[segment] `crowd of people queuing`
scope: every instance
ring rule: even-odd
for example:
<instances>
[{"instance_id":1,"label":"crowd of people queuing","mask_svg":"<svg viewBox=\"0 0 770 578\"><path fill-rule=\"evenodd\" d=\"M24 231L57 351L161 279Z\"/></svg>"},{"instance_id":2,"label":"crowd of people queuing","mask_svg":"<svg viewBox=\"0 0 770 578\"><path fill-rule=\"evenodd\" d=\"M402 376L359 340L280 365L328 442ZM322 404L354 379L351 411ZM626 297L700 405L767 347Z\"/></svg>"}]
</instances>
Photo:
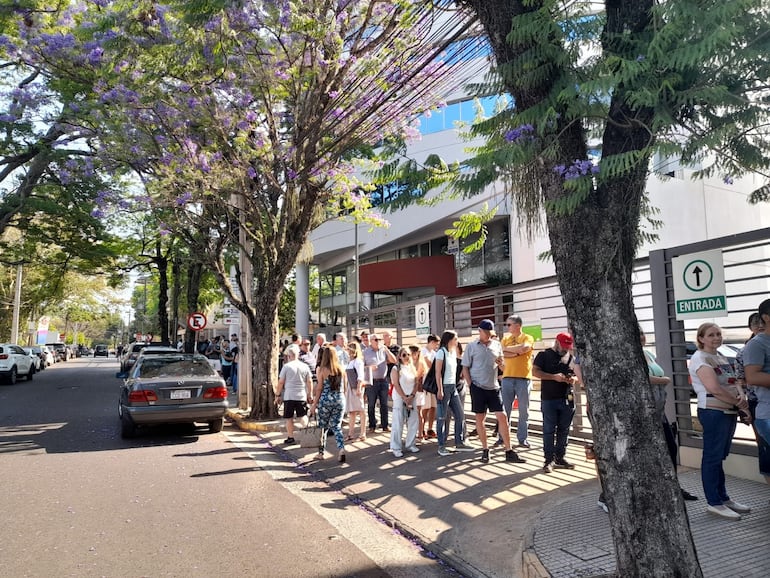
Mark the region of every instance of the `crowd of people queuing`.
<instances>
[{"instance_id":1,"label":"crowd of people queuing","mask_svg":"<svg viewBox=\"0 0 770 578\"><path fill-rule=\"evenodd\" d=\"M326 457L327 434L334 437L340 463L346 461L345 443L361 442L378 432L389 435L389 448L395 458L402 458L405 452L418 454L427 442L435 441L438 455L444 457L456 452L480 451L480 461L489 462L490 451L485 423L488 412L495 415L494 447L502 447L507 462L525 463L514 448L529 449L528 420L533 376L539 379L543 430L543 472L575 468L565 457L569 432L575 412L575 388L583 386L579 360L573 354L573 337L568 333L558 333L551 346L535 354L533 338L522 331L522 318L513 314L505 320L506 334L498 337L493 321L484 318L478 325L478 337L463 346L454 330L446 330L441 336L429 335L426 345L399 346L389 332L355 334L349 344L344 333L338 333L330 343L322 332L316 335L315 343L296 334L284 350L275 401L282 404L288 437L284 444L294 444L295 418L305 427L310 415L316 415L320 429L318 459ZM751 335L733 365L719 353L723 335L717 323L703 323L696 331L696 347L688 367L703 432L701 475L708 512L730 519L739 519L752 508L729 498L722 463L728 455L738 419L753 426L757 441L760 472L770 485L770 298L748 320ZM675 435L665 415L665 389L671 381L646 346L646 336L640 328L640 340L648 367L650 383L661 387L658 406L669 455L676 468L677 450ZM468 392L476 428L469 433L464 410ZM513 410L519 409L515 440L510 433ZM698 500L696 496L681 488L684 500ZM607 512L603 490L597 504ZM343 430L343 416L348 413L347 436ZM388 400L392 398L392 416L389 422ZM480 448L468 441L475 434ZM428 392L425 380L435 382Z\"/></svg>"},{"instance_id":2,"label":"crowd of people queuing","mask_svg":"<svg viewBox=\"0 0 770 578\"><path fill-rule=\"evenodd\" d=\"M416 345L400 346L388 330L377 333L361 332L348 343L345 334L338 332L330 343L322 332L315 336L315 342L295 334L284 350L275 396L286 422L286 445L297 444L294 435L297 419L302 427L307 427L309 416L316 416L319 428L318 459L326 457L327 436L334 436L340 462L346 462L345 444L360 442L377 433L388 434L390 450L395 458L402 458L405 452L418 453L421 445L436 440L438 455L445 457L454 452L472 452L476 450L468 441L469 435L478 434L482 461L489 462L490 455L484 423L488 411L495 415L506 462L525 463L512 446L510 431L511 407L505 408L500 381L515 380L510 393L505 394L510 406L518 398L520 417L527 414L532 372L532 338L521 333L521 318L511 315L508 325L512 335L500 341L491 320L482 320L478 327L479 337L463 347L456 332L447 329L441 336L429 335L425 346ZM468 392L475 417L475 431L468 432L464 409ZM518 447L529 448L525 419L519 423ZM435 389L429 391L423 386L429 374L435 376ZM349 418L347 432L343 432L344 414ZM516 363L507 363L509 358L517 358ZM392 398L392 413L388 404Z\"/></svg>"},{"instance_id":3,"label":"crowd of people queuing","mask_svg":"<svg viewBox=\"0 0 770 578\"><path fill-rule=\"evenodd\" d=\"M215 336L209 339L202 336L196 345L196 352L204 356L209 359L209 363L219 372L225 380L227 385L231 387L235 394L238 390L238 370L240 350L239 347L239 339L237 333L232 333L229 340L224 336ZM177 343L177 349L181 351L183 348L183 343Z\"/></svg>"}]
</instances>

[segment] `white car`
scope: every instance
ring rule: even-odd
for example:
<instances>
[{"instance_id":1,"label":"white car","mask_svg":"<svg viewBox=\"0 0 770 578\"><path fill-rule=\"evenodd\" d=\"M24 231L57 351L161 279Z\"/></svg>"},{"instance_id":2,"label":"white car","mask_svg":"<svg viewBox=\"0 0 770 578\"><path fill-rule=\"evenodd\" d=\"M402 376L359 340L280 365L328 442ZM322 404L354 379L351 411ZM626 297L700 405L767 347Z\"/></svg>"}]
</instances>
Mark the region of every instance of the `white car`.
<instances>
[{"instance_id":1,"label":"white car","mask_svg":"<svg viewBox=\"0 0 770 578\"><path fill-rule=\"evenodd\" d=\"M57 361L54 355L49 348L45 345L39 345L45 357L45 364L47 368L52 365Z\"/></svg>"},{"instance_id":2,"label":"white car","mask_svg":"<svg viewBox=\"0 0 770 578\"><path fill-rule=\"evenodd\" d=\"M28 380L32 380L35 370L32 359L19 345L13 344L0 344L0 377L7 383L12 385L16 383L18 376L23 375Z\"/></svg>"},{"instance_id":3,"label":"white car","mask_svg":"<svg viewBox=\"0 0 770 578\"><path fill-rule=\"evenodd\" d=\"M42 362L39 354L31 347L23 347L22 349L29 355L32 360L33 365L36 373L41 371L41 366Z\"/></svg>"}]
</instances>

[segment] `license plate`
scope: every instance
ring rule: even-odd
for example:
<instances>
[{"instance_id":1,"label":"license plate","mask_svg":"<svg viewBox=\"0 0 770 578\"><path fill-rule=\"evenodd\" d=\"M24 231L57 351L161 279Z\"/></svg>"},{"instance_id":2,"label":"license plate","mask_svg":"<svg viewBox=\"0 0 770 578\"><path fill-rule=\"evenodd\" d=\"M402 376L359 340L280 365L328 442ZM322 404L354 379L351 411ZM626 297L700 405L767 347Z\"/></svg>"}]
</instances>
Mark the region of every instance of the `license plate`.
<instances>
[{"instance_id":1,"label":"license plate","mask_svg":"<svg viewBox=\"0 0 770 578\"><path fill-rule=\"evenodd\" d=\"M170 399L187 399L191 398L191 391L186 389L184 390L172 390L170 393Z\"/></svg>"}]
</instances>

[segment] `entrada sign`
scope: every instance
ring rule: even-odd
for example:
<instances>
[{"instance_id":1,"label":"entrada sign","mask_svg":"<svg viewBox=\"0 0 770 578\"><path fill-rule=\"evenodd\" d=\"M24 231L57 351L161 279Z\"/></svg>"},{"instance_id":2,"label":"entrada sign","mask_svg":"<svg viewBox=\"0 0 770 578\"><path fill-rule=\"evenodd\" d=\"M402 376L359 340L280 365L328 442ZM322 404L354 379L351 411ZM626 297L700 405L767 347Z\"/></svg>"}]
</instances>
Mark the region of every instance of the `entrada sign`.
<instances>
[{"instance_id":1,"label":"entrada sign","mask_svg":"<svg viewBox=\"0 0 770 578\"><path fill-rule=\"evenodd\" d=\"M722 251L718 249L699 253L692 253L672 258L672 270L676 318L678 320L709 317L720 317L727 316L726 291L725 287Z\"/></svg>"}]
</instances>

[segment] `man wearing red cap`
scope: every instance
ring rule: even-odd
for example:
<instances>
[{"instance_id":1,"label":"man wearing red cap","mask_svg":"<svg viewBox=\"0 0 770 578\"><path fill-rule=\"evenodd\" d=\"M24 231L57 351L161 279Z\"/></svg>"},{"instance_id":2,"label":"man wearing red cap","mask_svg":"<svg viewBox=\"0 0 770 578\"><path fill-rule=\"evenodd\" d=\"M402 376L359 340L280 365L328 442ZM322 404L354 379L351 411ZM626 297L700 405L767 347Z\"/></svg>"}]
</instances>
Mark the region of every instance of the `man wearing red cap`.
<instances>
[{"instance_id":1,"label":"man wearing red cap","mask_svg":"<svg viewBox=\"0 0 770 578\"><path fill-rule=\"evenodd\" d=\"M572 393L572 388L578 381L574 371L574 361L570 351L573 346L573 338L567 333L558 333L552 347L538 353L533 364L533 375L541 380L541 407L543 418L544 472L549 473L555 468L568 469L575 468L565 458L566 447L569 431L575 411Z\"/></svg>"}]
</instances>

